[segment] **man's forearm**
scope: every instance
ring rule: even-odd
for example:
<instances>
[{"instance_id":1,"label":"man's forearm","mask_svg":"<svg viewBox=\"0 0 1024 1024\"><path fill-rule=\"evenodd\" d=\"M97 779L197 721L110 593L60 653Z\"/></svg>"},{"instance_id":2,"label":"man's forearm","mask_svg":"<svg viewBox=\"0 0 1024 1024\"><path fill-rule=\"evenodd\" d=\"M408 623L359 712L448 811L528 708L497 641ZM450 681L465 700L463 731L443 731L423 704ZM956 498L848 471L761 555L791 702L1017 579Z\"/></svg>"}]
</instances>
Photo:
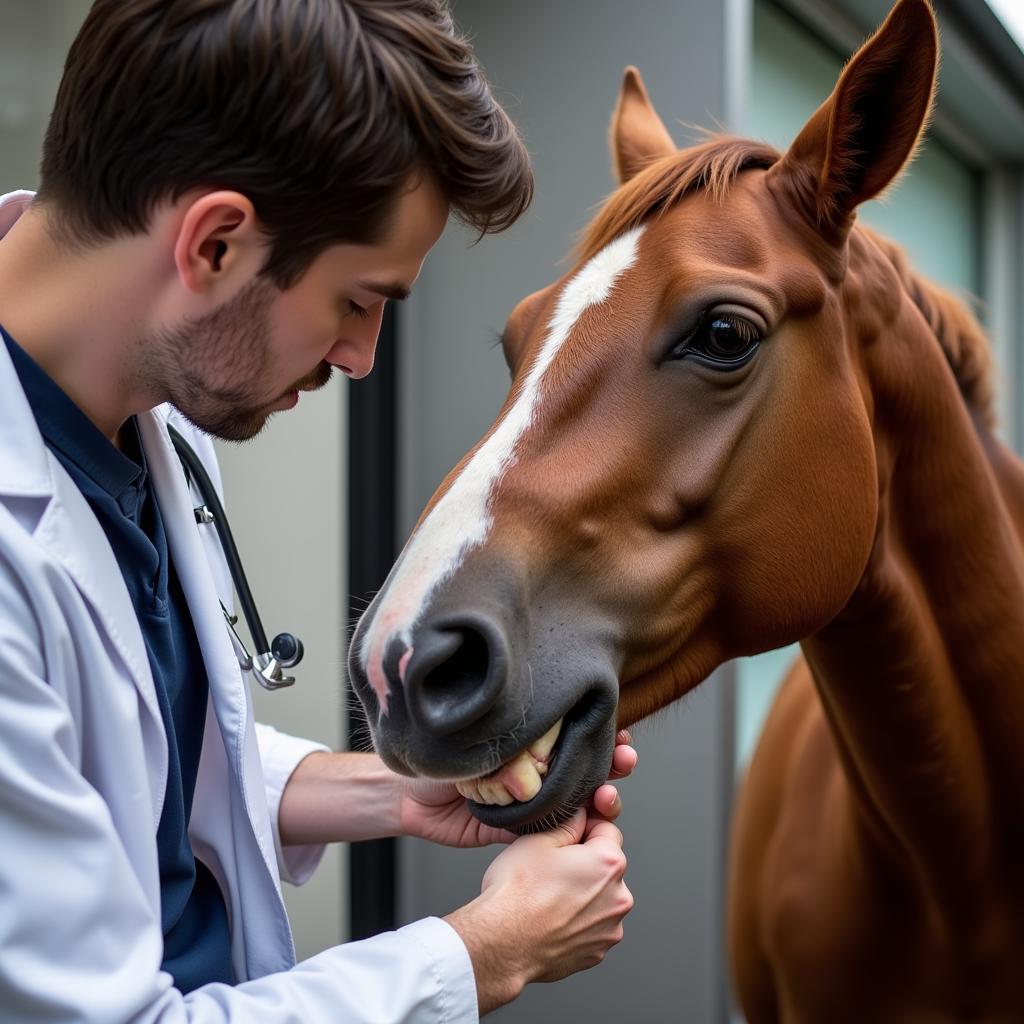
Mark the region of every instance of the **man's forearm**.
<instances>
[{"instance_id":1,"label":"man's forearm","mask_svg":"<svg viewBox=\"0 0 1024 1024\"><path fill-rule=\"evenodd\" d=\"M286 784L280 804L278 824L283 845L298 845L342 841L355 841L399 835L399 806L398 777L386 767L377 755L349 752L331 753L321 751L310 754L300 762Z\"/></svg>"}]
</instances>

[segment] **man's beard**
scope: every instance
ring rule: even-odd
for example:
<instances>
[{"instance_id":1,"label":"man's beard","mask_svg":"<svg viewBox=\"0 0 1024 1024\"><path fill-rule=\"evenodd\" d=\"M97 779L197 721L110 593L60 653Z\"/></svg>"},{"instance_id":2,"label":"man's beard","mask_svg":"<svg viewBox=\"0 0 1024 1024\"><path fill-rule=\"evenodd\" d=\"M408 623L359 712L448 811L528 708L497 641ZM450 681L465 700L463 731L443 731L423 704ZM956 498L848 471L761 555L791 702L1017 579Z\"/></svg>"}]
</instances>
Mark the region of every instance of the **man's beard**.
<instances>
[{"instance_id":1,"label":"man's beard","mask_svg":"<svg viewBox=\"0 0 1024 1024\"><path fill-rule=\"evenodd\" d=\"M274 405L292 390L314 390L328 383L334 367L324 361L311 373L268 399L266 395L265 375L270 357L269 311L277 290L268 280L256 279L228 302L207 315L153 335L144 342L147 364L142 371L147 383L204 432L224 440L245 441L257 435L265 425Z\"/></svg>"}]
</instances>

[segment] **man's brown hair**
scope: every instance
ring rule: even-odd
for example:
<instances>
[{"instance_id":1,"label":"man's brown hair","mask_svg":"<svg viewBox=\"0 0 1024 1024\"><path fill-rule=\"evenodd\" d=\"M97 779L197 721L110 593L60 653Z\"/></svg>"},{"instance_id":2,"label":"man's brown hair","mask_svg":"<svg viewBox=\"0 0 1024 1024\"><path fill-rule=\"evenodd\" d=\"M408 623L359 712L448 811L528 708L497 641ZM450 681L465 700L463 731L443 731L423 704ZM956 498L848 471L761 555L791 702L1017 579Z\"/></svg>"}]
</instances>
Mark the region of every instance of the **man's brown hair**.
<instances>
[{"instance_id":1,"label":"man's brown hair","mask_svg":"<svg viewBox=\"0 0 1024 1024\"><path fill-rule=\"evenodd\" d=\"M432 175L457 217L479 232L503 230L518 218L533 197L529 159L513 124L496 101L467 41L456 31L444 0L96 0L71 48L45 140L39 201L51 207L59 235L72 245L88 245L144 231L154 207L198 187L229 188L247 195L272 243L264 270L279 287L289 287L326 247L343 242L370 244L385 236L397 197L418 172Z\"/></svg>"}]
</instances>

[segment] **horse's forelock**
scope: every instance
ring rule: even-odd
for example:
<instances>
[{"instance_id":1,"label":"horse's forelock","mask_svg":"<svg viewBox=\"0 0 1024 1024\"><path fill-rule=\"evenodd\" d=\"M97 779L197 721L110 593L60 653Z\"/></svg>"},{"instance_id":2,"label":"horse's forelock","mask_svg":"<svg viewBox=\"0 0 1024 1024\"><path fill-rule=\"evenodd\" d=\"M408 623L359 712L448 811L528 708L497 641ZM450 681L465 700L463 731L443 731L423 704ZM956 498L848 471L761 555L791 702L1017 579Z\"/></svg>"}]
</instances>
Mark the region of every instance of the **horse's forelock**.
<instances>
[{"instance_id":1,"label":"horse's forelock","mask_svg":"<svg viewBox=\"0 0 1024 1024\"><path fill-rule=\"evenodd\" d=\"M638 226L649 217L668 209L687 195L697 191L708 191L717 201L722 198L739 173L750 168L769 168L780 159L781 153L767 144L731 136L715 135L699 145L685 149L656 161L613 193L586 230L578 246L577 257L582 262L589 260L623 233Z\"/></svg>"}]
</instances>

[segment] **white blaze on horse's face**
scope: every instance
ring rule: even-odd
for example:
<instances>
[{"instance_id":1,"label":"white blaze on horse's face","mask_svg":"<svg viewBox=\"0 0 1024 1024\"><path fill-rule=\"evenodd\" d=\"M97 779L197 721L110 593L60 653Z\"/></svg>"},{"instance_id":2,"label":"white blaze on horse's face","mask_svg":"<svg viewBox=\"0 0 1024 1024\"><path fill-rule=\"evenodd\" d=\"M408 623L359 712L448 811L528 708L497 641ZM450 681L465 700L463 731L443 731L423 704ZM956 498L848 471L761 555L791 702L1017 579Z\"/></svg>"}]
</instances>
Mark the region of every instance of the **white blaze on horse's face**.
<instances>
[{"instance_id":1,"label":"white blaze on horse's face","mask_svg":"<svg viewBox=\"0 0 1024 1024\"><path fill-rule=\"evenodd\" d=\"M457 571L468 552L484 543L493 522L489 514L490 498L503 474L515 463L516 445L536 419L541 404L543 378L585 311L607 300L618 278L636 261L643 226L624 233L595 256L568 282L557 302L545 340L513 406L485 440L409 542L393 573L360 652L363 668L379 702L381 716L387 713L390 688L384 667L384 657L392 640L398 638L406 648L398 666L402 678L412 652L412 629L437 588Z\"/></svg>"}]
</instances>

